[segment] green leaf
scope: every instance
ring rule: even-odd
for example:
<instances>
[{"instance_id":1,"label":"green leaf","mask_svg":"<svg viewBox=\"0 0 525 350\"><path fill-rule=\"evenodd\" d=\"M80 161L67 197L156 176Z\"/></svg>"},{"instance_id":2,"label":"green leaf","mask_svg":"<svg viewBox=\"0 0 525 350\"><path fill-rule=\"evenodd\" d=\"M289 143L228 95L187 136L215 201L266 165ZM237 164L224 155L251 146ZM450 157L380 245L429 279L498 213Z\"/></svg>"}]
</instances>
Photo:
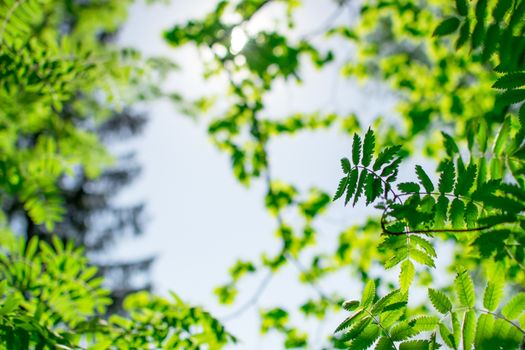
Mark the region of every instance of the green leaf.
<instances>
[{"instance_id":1,"label":"green leaf","mask_svg":"<svg viewBox=\"0 0 525 350\"><path fill-rule=\"evenodd\" d=\"M397 173L397 171L402 159L400 157L395 159L389 164L389 165L385 167L381 173L381 177L386 177L392 174ZM389 182L393 182L388 180L387 180Z\"/></svg>"},{"instance_id":2,"label":"green leaf","mask_svg":"<svg viewBox=\"0 0 525 350\"><path fill-rule=\"evenodd\" d=\"M499 97L498 101L502 104L506 106L506 105L510 105L518 103L524 100L525 100L525 89L514 89L512 90L508 90L501 94Z\"/></svg>"},{"instance_id":3,"label":"green leaf","mask_svg":"<svg viewBox=\"0 0 525 350\"><path fill-rule=\"evenodd\" d=\"M456 50L458 50L466 44L464 43L468 42L468 41L470 34L470 22L468 18L465 18L459 29L459 34L457 39L455 45Z\"/></svg>"},{"instance_id":4,"label":"green leaf","mask_svg":"<svg viewBox=\"0 0 525 350\"><path fill-rule=\"evenodd\" d=\"M456 143L452 137L446 133L445 132L441 132L443 137L444 137L444 145L447 155L451 158L452 158L459 153L459 149Z\"/></svg>"},{"instance_id":5,"label":"green leaf","mask_svg":"<svg viewBox=\"0 0 525 350\"><path fill-rule=\"evenodd\" d=\"M363 291L361 303L362 307L366 309L367 308L372 305L373 301L374 301L376 289L374 280L368 280L365 286Z\"/></svg>"},{"instance_id":6,"label":"green leaf","mask_svg":"<svg viewBox=\"0 0 525 350\"><path fill-rule=\"evenodd\" d=\"M496 50L499 42L500 36L500 29L498 23L492 23L489 27L486 33L486 38L485 36L482 54L482 59L484 62L489 60Z\"/></svg>"},{"instance_id":7,"label":"green leaf","mask_svg":"<svg viewBox=\"0 0 525 350\"><path fill-rule=\"evenodd\" d=\"M454 337L447 326L445 324L441 323L439 325L439 332L441 336L441 337L445 343L450 348L457 349L457 348Z\"/></svg>"},{"instance_id":8,"label":"green leaf","mask_svg":"<svg viewBox=\"0 0 525 350\"><path fill-rule=\"evenodd\" d=\"M458 311L454 312L454 310L451 315L451 319L453 332L454 343L456 346L456 348L459 348L459 345L461 341L461 336L462 332L460 322L460 317Z\"/></svg>"},{"instance_id":9,"label":"green leaf","mask_svg":"<svg viewBox=\"0 0 525 350\"><path fill-rule=\"evenodd\" d=\"M475 348L478 349L485 349L485 344L487 340L492 338L494 322L494 319L492 315L485 314L481 314L478 319L477 326L476 325Z\"/></svg>"},{"instance_id":10,"label":"green leaf","mask_svg":"<svg viewBox=\"0 0 525 350\"><path fill-rule=\"evenodd\" d=\"M425 189L426 193L432 193L434 190L434 186L432 182L426 173L421 166L417 165L416 165L415 169L416 169L417 176L421 184Z\"/></svg>"},{"instance_id":11,"label":"green leaf","mask_svg":"<svg viewBox=\"0 0 525 350\"><path fill-rule=\"evenodd\" d=\"M371 310L371 314L375 316L381 313L382 313L385 308L393 303L398 300L399 294L399 290L394 290L377 301L374 305Z\"/></svg>"},{"instance_id":12,"label":"green leaf","mask_svg":"<svg viewBox=\"0 0 525 350\"><path fill-rule=\"evenodd\" d=\"M361 303L357 300L351 300L349 301L345 301L342 305L343 308L348 311L354 311L360 304Z\"/></svg>"},{"instance_id":13,"label":"green leaf","mask_svg":"<svg viewBox=\"0 0 525 350\"><path fill-rule=\"evenodd\" d=\"M344 173L347 174L350 172L351 167L350 160L349 162L348 158L345 157L341 159L341 167Z\"/></svg>"},{"instance_id":14,"label":"green leaf","mask_svg":"<svg viewBox=\"0 0 525 350\"><path fill-rule=\"evenodd\" d=\"M505 75L501 77L494 83L492 87L498 89L512 89L520 87L524 85L525 85L525 73L521 72L517 73L510 73Z\"/></svg>"},{"instance_id":15,"label":"green leaf","mask_svg":"<svg viewBox=\"0 0 525 350\"><path fill-rule=\"evenodd\" d=\"M466 312L464 319L462 331L463 335L463 350L471 350L472 346L474 342L476 330L476 315L474 310L470 310Z\"/></svg>"},{"instance_id":16,"label":"green leaf","mask_svg":"<svg viewBox=\"0 0 525 350\"><path fill-rule=\"evenodd\" d=\"M399 183L398 186L397 186L400 191L404 193L418 193L420 190L420 188L418 184L413 182L405 182L403 183Z\"/></svg>"},{"instance_id":17,"label":"green leaf","mask_svg":"<svg viewBox=\"0 0 525 350\"><path fill-rule=\"evenodd\" d=\"M33 236L29 241L27 244L25 255L25 258L29 261L31 261L33 258L36 252L37 252L38 246L39 241L37 236Z\"/></svg>"},{"instance_id":18,"label":"green leaf","mask_svg":"<svg viewBox=\"0 0 525 350\"><path fill-rule=\"evenodd\" d=\"M458 176L456 185L454 191L455 196L467 195L474 184L477 172L477 167L474 163L470 163L467 167L464 173Z\"/></svg>"},{"instance_id":19,"label":"green leaf","mask_svg":"<svg viewBox=\"0 0 525 350\"><path fill-rule=\"evenodd\" d=\"M418 334L417 330L409 323L410 322L406 320L398 323L390 329L390 337L395 341L401 341L409 338L414 336L414 335Z\"/></svg>"},{"instance_id":20,"label":"green leaf","mask_svg":"<svg viewBox=\"0 0 525 350\"><path fill-rule=\"evenodd\" d=\"M367 205L374 201L377 197L377 196L381 194L381 188L378 189L375 185L376 183L375 179L376 180L375 176L369 174L366 179L365 187L365 191L366 203Z\"/></svg>"},{"instance_id":21,"label":"green leaf","mask_svg":"<svg viewBox=\"0 0 525 350\"><path fill-rule=\"evenodd\" d=\"M522 313L525 309L525 293L522 292L515 295L503 308L501 312L505 317L511 320L517 319Z\"/></svg>"},{"instance_id":22,"label":"green leaf","mask_svg":"<svg viewBox=\"0 0 525 350\"><path fill-rule=\"evenodd\" d=\"M335 195L334 193L333 201L335 201L341 197L344 193L346 189L348 181L349 176L346 176L340 179Z\"/></svg>"},{"instance_id":23,"label":"green leaf","mask_svg":"<svg viewBox=\"0 0 525 350\"><path fill-rule=\"evenodd\" d=\"M452 225L454 229L460 229L464 227L464 223L465 207L463 201L457 198L454 198L450 207L450 218Z\"/></svg>"},{"instance_id":24,"label":"green leaf","mask_svg":"<svg viewBox=\"0 0 525 350\"><path fill-rule=\"evenodd\" d=\"M503 295L504 289L504 279L502 278L495 277L487 283L484 293L483 301L483 305L487 310L492 311L496 310L500 302Z\"/></svg>"},{"instance_id":25,"label":"green leaf","mask_svg":"<svg viewBox=\"0 0 525 350\"><path fill-rule=\"evenodd\" d=\"M347 190L345 198L345 206L346 206L354 194L357 185L358 177L358 170L357 168L353 168L348 175Z\"/></svg>"},{"instance_id":26,"label":"green leaf","mask_svg":"<svg viewBox=\"0 0 525 350\"><path fill-rule=\"evenodd\" d=\"M357 338L353 340L347 350L365 350L369 348L379 337L381 332L380 327L375 324L369 324L362 333L361 332Z\"/></svg>"},{"instance_id":27,"label":"green leaf","mask_svg":"<svg viewBox=\"0 0 525 350\"><path fill-rule=\"evenodd\" d=\"M410 320L410 324L419 332L426 331L430 331L434 330L439 323L440 319L438 317L434 316L416 316Z\"/></svg>"},{"instance_id":28,"label":"green leaf","mask_svg":"<svg viewBox=\"0 0 525 350\"><path fill-rule=\"evenodd\" d=\"M368 315L364 317L356 324L350 329L346 331L342 339L346 341L354 339L360 335L371 322L372 321L372 317Z\"/></svg>"},{"instance_id":29,"label":"green leaf","mask_svg":"<svg viewBox=\"0 0 525 350\"><path fill-rule=\"evenodd\" d=\"M452 304L450 300L445 294L440 291L429 288L428 291L430 300L435 309L439 312L443 314L450 312L452 308Z\"/></svg>"},{"instance_id":30,"label":"green leaf","mask_svg":"<svg viewBox=\"0 0 525 350\"><path fill-rule=\"evenodd\" d=\"M389 337L385 336L384 336L380 338L376 345L374 349L377 350L396 350L396 349Z\"/></svg>"},{"instance_id":31,"label":"green leaf","mask_svg":"<svg viewBox=\"0 0 525 350\"><path fill-rule=\"evenodd\" d=\"M465 221L467 225L467 228L472 229L470 228L475 228L477 225L478 214L478 210L474 202L473 203L472 201L467 203L465 211Z\"/></svg>"},{"instance_id":32,"label":"green leaf","mask_svg":"<svg viewBox=\"0 0 525 350\"><path fill-rule=\"evenodd\" d=\"M415 235L411 235L410 240L412 247L416 247L418 246L422 248L429 256L433 257L437 257L437 256L436 252L432 243L425 239L420 236Z\"/></svg>"},{"instance_id":33,"label":"green leaf","mask_svg":"<svg viewBox=\"0 0 525 350\"><path fill-rule=\"evenodd\" d=\"M350 316L346 318L343 322L341 322L334 332L336 333L346 329L350 328L353 324L361 319L364 313L364 309L359 309L354 313Z\"/></svg>"},{"instance_id":34,"label":"green leaf","mask_svg":"<svg viewBox=\"0 0 525 350\"><path fill-rule=\"evenodd\" d=\"M511 123L510 116L507 116L504 121L498 133L494 142L493 149L494 154L499 155L500 155L504 152L506 143L509 139L509 136L511 127Z\"/></svg>"},{"instance_id":35,"label":"green leaf","mask_svg":"<svg viewBox=\"0 0 525 350\"><path fill-rule=\"evenodd\" d=\"M9 294L6 298L2 303L0 307L0 316L3 316L10 313L15 310L19 306L20 302L19 298L14 294Z\"/></svg>"},{"instance_id":36,"label":"green leaf","mask_svg":"<svg viewBox=\"0 0 525 350\"><path fill-rule=\"evenodd\" d=\"M441 194L449 193L453 190L455 175L455 170L454 165L451 160L446 160L443 164L439 181L438 189Z\"/></svg>"},{"instance_id":37,"label":"green leaf","mask_svg":"<svg viewBox=\"0 0 525 350\"><path fill-rule=\"evenodd\" d=\"M412 284L415 274L415 268L413 264L410 260L405 260L401 265L401 269L399 277L399 281L401 292L406 293L409 289L411 284Z\"/></svg>"},{"instance_id":38,"label":"green leaf","mask_svg":"<svg viewBox=\"0 0 525 350\"><path fill-rule=\"evenodd\" d=\"M369 128L365 136L363 144L363 153L362 160L361 164L366 167L366 166L370 165L374 153L375 145L375 136L373 131Z\"/></svg>"},{"instance_id":39,"label":"green leaf","mask_svg":"<svg viewBox=\"0 0 525 350\"><path fill-rule=\"evenodd\" d=\"M380 316L380 321L383 327L389 328L393 324L399 320L405 314L407 301L406 302L406 297L403 299L401 299L385 308L383 312Z\"/></svg>"},{"instance_id":40,"label":"green leaf","mask_svg":"<svg viewBox=\"0 0 525 350\"><path fill-rule=\"evenodd\" d=\"M360 164L361 150L361 139L359 135L358 134L354 134L353 138L352 151L352 160L354 165L356 165Z\"/></svg>"},{"instance_id":41,"label":"green leaf","mask_svg":"<svg viewBox=\"0 0 525 350\"><path fill-rule=\"evenodd\" d=\"M353 207L356 204L360 197L363 192L364 187L366 179L369 175L368 173L367 170L363 169L362 168L361 172L355 193L353 203ZM372 175L370 175L370 176L374 176Z\"/></svg>"},{"instance_id":42,"label":"green leaf","mask_svg":"<svg viewBox=\"0 0 525 350\"><path fill-rule=\"evenodd\" d=\"M511 7L513 3L513 0L498 0L497 4L493 11L493 17L496 22L500 22L503 18L505 14Z\"/></svg>"},{"instance_id":43,"label":"green leaf","mask_svg":"<svg viewBox=\"0 0 525 350\"><path fill-rule=\"evenodd\" d=\"M385 148L378 156L375 162L374 161L373 169L374 171L378 171L382 166L390 162L396 154L400 151L401 147L401 146L398 145Z\"/></svg>"},{"instance_id":44,"label":"green leaf","mask_svg":"<svg viewBox=\"0 0 525 350\"><path fill-rule=\"evenodd\" d=\"M425 252L422 251L417 249L413 249L409 250L410 258L419 263L434 268L435 266L433 258Z\"/></svg>"},{"instance_id":45,"label":"green leaf","mask_svg":"<svg viewBox=\"0 0 525 350\"><path fill-rule=\"evenodd\" d=\"M459 299L462 306L469 307L473 307L475 303L475 292L473 283L471 277L467 271L463 271L458 273L454 282L454 287Z\"/></svg>"},{"instance_id":46,"label":"green leaf","mask_svg":"<svg viewBox=\"0 0 525 350\"><path fill-rule=\"evenodd\" d=\"M487 12L487 0L478 0L476 4L475 10L475 14L476 18L479 22L483 22L485 19Z\"/></svg>"},{"instance_id":47,"label":"green leaf","mask_svg":"<svg viewBox=\"0 0 525 350\"><path fill-rule=\"evenodd\" d=\"M429 350L430 348L430 341L428 340L418 339L420 340L413 340L402 342L399 346L399 350Z\"/></svg>"},{"instance_id":48,"label":"green leaf","mask_svg":"<svg viewBox=\"0 0 525 350\"><path fill-rule=\"evenodd\" d=\"M456 31L460 24L460 20L456 17L449 17L441 22L436 28L433 33L433 36L443 36L448 35Z\"/></svg>"},{"instance_id":49,"label":"green leaf","mask_svg":"<svg viewBox=\"0 0 525 350\"><path fill-rule=\"evenodd\" d=\"M459 15L463 16L467 16L468 14L468 4L467 0L456 0L456 8L457 10Z\"/></svg>"}]
</instances>

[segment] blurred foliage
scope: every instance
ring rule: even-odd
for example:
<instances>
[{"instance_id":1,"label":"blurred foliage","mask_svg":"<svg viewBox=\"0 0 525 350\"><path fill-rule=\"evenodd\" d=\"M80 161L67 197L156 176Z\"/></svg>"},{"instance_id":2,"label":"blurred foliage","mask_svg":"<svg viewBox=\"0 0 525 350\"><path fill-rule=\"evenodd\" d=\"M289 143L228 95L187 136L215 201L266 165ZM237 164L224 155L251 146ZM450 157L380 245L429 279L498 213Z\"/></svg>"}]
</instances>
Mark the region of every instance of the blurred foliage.
<instances>
[{"instance_id":1,"label":"blurred foliage","mask_svg":"<svg viewBox=\"0 0 525 350\"><path fill-rule=\"evenodd\" d=\"M267 186L264 202L269 213L276 218L276 235L281 244L277 254L263 253L259 261L238 263L231 271L231 280L215 291L222 303L235 304L240 266L251 266L250 274L268 274L248 304L243 305L232 314L234 318L255 304L272 276L288 265L297 266L299 280L319 296L305 301L297 310L280 306L260 310L261 333L275 331L282 334L284 348L308 348L316 346L315 337L292 325L290 316L299 313L322 320L343 307L352 313L323 344L322 348L377 349L423 349L450 348L505 349L516 348L522 343L524 320L519 320L525 308L520 292L524 287L523 215L525 198L522 145L525 134L523 83L525 3L521 0L465 1L416 0L324 1L335 11L328 24L305 36L294 30L302 1L270 0L221 1L205 18L176 25L165 32L166 41L176 47L192 44L202 53L205 79L225 78L230 88L226 94L200 97L189 111L192 116L212 115L207 131L218 148L230 156L234 176L246 187L259 180ZM328 197L334 189L303 189L274 177L268 146L273 140L302 132L317 132L338 127L352 142L351 156L340 161L344 173L334 197L357 206L362 199L382 212L340 231L334 251L318 246L318 225L329 205ZM375 117L369 130L361 136L359 114L314 111L269 118L268 97L278 84L301 84L301 71L312 65L322 71L343 60L342 77L384 87L396 98L396 110L390 118ZM346 270L363 281L364 288L361 300L341 303L341 296L326 291L325 279ZM443 289L434 280L439 250L453 248L452 261L438 261L449 266ZM408 162L418 164L410 182L398 182L399 167ZM278 24L254 31L249 26L256 16L272 16ZM410 291L429 288L428 299L408 304ZM499 307L505 284L513 297L507 306ZM355 12L350 24L337 20L338 13ZM437 166L438 182L424 170L433 162ZM474 289L486 285L482 302L476 302ZM351 57L342 56L334 46L352 49ZM390 268L400 270L397 282L391 282ZM450 298L454 290L459 302L456 308ZM192 103L178 96L186 107Z\"/></svg>"},{"instance_id":2,"label":"blurred foliage","mask_svg":"<svg viewBox=\"0 0 525 350\"><path fill-rule=\"evenodd\" d=\"M171 300L141 292L130 295L125 299L124 310L128 316L113 315L106 320L100 317L111 302L108 290L101 288L102 278L96 277L97 267L89 267L82 251L73 247L72 241L65 246L59 239L55 238L52 245L34 238L26 245L24 240L15 238L10 232L3 230L2 235L2 246L0 275L2 280L0 287L1 302L0 315L0 346L5 349L171 349L200 349L205 346L210 349L216 349L235 339L226 332L220 323L201 308L189 306L173 293Z\"/></svg>"},{"instance_id":3,"label":"blurred foliage","mask_svg":"<svg viewBox=\"0 0 525 350\"><path fill-rule=\"evenodd\" d=\"M6 145L16 141L16 151L23 149L26 154L36 147L48 147L50 153L69 152L63 156L70 163L56 166L56 177L39 190L38 183L26 183L36 175L32 168L45 165L28 165L35 161L20 159L20 165L15 166L12 161L5 162L5 172L27 174L25 182L19 182L18 186L27 188L27 193L20 194L14 190L3 195L2 206L7 221L29 240L33 235L49 241L51 231L63 240L73 240L75 244L86 248L86 254L101 256L123 234L141 234L144 204L117 205L114 200L118 192L136 177L140 170L131 153L120 155L113 150L111 159L99 142L105 146L114 141L122 141L140 132L146 120L145 116L131 108L129 104L159 96L160 90L149 77L174 67L168 60L154 57L141 61L137 52L119 49L115 45L116 34L123 22L130 2L124 1L101 6L99 2L92 1L83 3L67 1L25 2L5 2L5 35L7 41L39 40L45 35L41 48L46 50L49 42L65 42L69 48L62 47L66 52L49 52L49 59L54 65L43 69L54 74L49 79L61 79L64 74L60 65L69 64L61 86L53 87L57 91L70 91L60 99L60 107L50 112L42 109L42 121L36 124L38 115L23 109L29 104L36 107L29 95L25 97L16 90L13 79L20 80L27 72L24 67L14 75L15 62L6 63L4 84L20 101L9 100L10 114L18 116L9 122L9 134L12 139L4 138ZM127 281L133 272L145 272L153 259L149 258L133 263L104 265L99 273L124 276L121 281L112 281L112 295L116 301L110 310L117 309L123 298L131 289L148 288L149 284L131 286ZM87 55L86 62L93 62L93 73L81 80L82 66L76 69L74 61L69 62L62 57L79 55L77 62L83 62L83 52ZM28 55L27 64L47 64L31 52L23 50L23 54ZM46 157L38 162L51 166L53 162L64 162L59 159L48 161L50 157L37 150ZM18 124L27 114L35 121L30 124ZM66 135L62 129L77 133L82 137ZM48 100L38 101L38 106L48 106ZM84 157L81 163L69 156ZM80 82L77 86L68 82L76 79ZM99 82L94 82L95 77L104 78ZM60 168L68 168L67 174ZM39 78L33 76L35 84ZM47 220L45 210L49 211ZM46 122L51 117L52 123Z\"/></svg>"},{"instance_id":4,"label":"blurred foliage","mask_svg":"<svg viewBox=\"0 0 525 350\"><path fill-rule=\"evenodd\" d=\"M217 349L235 340L218 321L201 308L188 305L175 295L170 300L141 292L125 298L123 314L104 318L111 303L110 292L102 287L103 280L95 266L89 266L83 249L75 246L82 238L51 235L57 226L65 223L64 216L71 215L63 185L77 181L79 176L93 181L107 170L114 160L101 142L100 128L130 103L162 96L155 74L175 66L165 59L143 59L136 50L120 48L109 43L127 15L128 1L107 1L8 0L0 2L0 172L0 203L3 210L9 209L11 203L19 203L28 220L21 236L11 232L12 216L2 210L0 219L0 348L5 349L202 349ZM30 223L40 227L39 235L29 232ZM22 235L33 237L27 241Z\"/></svg>"}]
</instances>

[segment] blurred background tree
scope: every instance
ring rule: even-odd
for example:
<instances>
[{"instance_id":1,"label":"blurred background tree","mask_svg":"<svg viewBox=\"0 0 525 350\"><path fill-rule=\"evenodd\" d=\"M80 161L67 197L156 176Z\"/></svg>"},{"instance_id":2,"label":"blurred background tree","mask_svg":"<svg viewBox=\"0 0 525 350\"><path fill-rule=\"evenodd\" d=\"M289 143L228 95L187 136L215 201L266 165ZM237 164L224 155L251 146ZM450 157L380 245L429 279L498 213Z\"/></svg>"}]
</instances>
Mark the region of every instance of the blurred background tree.
<instances>
[{"instance_id":1,"label":"blurred background tree","mask_svg":"<svg viewBox=\"0 0 525 350\"><path fill-rule=\"evenodd\" d=\"M7 219L12 227L29 240L34 236L49 241L52 232L66 241L72 240L78 246L85 247L87 254L92 257L91 263L99 267L99 273L109 277L106 281L111 289L113 298L112 311L118 310L124 297L131 292L141 290L150 290L149 268L154 260L151 256L134 261L117 262L107 258L112 247L123 237L140 235L143 231L145 222L144 203L118 205L116 198L120 191L131 183L140 172L140 167L135 160L134 152L117 146L140 134L147 120L145 114L134 109L131 104L160 96L158 88L139 76L151 75L153 70L163 65L172 67L167 60L153 59L141 63L138 52L117 48L115 39L120 27L125 20L131 1L45 1L31 1L18 7L8 1L4 6L4 42L8 34L16 38L18 33L7 33L11 28L10 23L20 19L26 28L14 28L39 40L60 42L66 39L71 48L81 47L95 61L105 62L107 71L125 59L129 65L119 72L129 75L129 80L120 82L108 74L101 75L101 83L106 85L116 96L90 90L91 86L80 85L60 101L60 108L53 108L59 125L44 125L26 130L19 130L15 142L18 148L35 148L43 135L56 133L62 123L86 133L114 152L122 153L103 160L87 159L87 164L75 164L68 173L60 175L56 181L53 195L60 199L60 221L54 225L46 225L47 221L30 214L24 198L5 192L2 204ZM38 8L39 14L29 22L24 18ZM104 167L95 171L91 168L100 166ZM126 83L125 89L118 85Z\"/></svg>"}]
</instances>

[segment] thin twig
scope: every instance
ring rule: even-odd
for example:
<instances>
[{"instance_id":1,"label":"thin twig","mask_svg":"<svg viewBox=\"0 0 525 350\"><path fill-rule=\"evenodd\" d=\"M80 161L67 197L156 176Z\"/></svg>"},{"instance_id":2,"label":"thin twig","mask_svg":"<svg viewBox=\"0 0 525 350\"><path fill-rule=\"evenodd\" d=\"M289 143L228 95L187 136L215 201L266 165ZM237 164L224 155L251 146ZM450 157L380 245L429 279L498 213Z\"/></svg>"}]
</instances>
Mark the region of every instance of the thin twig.
<instances>
[{"instance_id":1,"label":"thin twig","mask_svg":"<svg viewBox=\"0 0 525 350\"><path fill-rule=\"evenodd\" d=\"M241 315L256 304L259 300L261 296L269 284L273 276L272 270L270 271L261 282L255 292L250 299L233 312L223 317L219 317L219 321L224 322L230 321L235 318Z\"/></svg>"}]
</instances>

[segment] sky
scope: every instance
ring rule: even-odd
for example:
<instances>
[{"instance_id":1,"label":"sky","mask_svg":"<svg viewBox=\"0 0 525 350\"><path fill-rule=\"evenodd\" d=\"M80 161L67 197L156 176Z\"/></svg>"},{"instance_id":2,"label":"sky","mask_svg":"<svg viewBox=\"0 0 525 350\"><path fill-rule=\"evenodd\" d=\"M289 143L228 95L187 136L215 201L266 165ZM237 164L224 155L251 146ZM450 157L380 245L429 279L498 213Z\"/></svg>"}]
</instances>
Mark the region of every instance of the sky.
<instances>
[{"instance_id":1,"label":"sky","mask_svg":"<svg viewBox=\"0 0 525 350\"><path fill-rule=\"evenodd\" d=\"M172 289L185 300L205 306L220 318L231 313L252 297L264 275L259 275L242 282L237 304L230 308L219 307L212 292L214 288L228 280L228 268L239 258L254 258L265 252L275 252L280 244L273 234L277 224L264 208L264 185L261 181L246 189L234 179L228 157L215 148L207 136L206 124L181 115L170 101L157 101L144 107L150 119L146 132L132 144L144 169L141 178L118 200L125 201L142 200L146 201L149 220L144 236L118 244L114 253L114 260L136 258L156 255L157 259L152 271L155 291L164 295ZM120 34L119 44L140 49L147 56L164 56L174 59L181 67L180 71L168 77L165 87L194 98L219 90L225 85L221 80L204 81L200 78L202 70L196 50L189 48L174 50L163 41L162 32L177 23L202 16L212 10L216 0L174 1L169 4L147 5L141 1L132 6L128 20ZM303 85L279 82L267 99L267 114L277 117L300 111L321 111L342 113L359 112L362 125L367 125L376 115L394 113L395 99L378 87L361 86L353 80L339 77L337 64L320 72L309 66L302 70ZM350 154L351 138L336 130L283 137L268 145L274 177L296 184L303 189L313 185L332 193L340 176L339 159ZM277 337L260 338L257 307L298 305L308 297L315 296L315 292L297 282L298 269L290 266L273 279L254 307L226 323L228 329L242 340L241 349L275 349L281 346ZM318 223L320 247L333 248L340 230L364 218L370 212L361 207L351 211L336 203ZM334 13L333 1L307 0L297 12L298 32L309 33L323 25ZM350 297L358 295L362 286L345 274L322 282L328 290L337 289ZM302 323L313 332L326 336L345 315L335 315L324 323L319 331L317 324ZM270 7L267 12L258 16L255 28L271 25L272 11ZM350 11L338 15L337 21L352 21L356 14ZM337 49L343 58L352 55L352 48L344 46Z\"/></svg>"}]
</instances>

